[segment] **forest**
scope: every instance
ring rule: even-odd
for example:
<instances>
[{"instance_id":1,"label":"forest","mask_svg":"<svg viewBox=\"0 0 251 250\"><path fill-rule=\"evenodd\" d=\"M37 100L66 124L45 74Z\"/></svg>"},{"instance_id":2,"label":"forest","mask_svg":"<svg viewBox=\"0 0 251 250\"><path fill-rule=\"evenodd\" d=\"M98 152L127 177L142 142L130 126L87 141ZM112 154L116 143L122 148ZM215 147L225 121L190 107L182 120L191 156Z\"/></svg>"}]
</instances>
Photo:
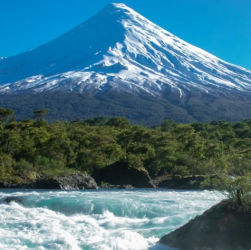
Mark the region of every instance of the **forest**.
<instances>
[{"instance_id":1,"label":"forest","mask_svg":"<svg viewBox=\"0 0 251 250\"><path fill-rule=\"evenodd\" d=\"M0 102L0 106L14 110L15 114L16 120L32 119L34 110L49 109L50 113L46 116L46 120L50 122L63 121L72 121L79 118L83 120L98 117L125 117L133 124L141 125L146 127L150 127L155 125L159 125L166 120L172 120L180 123L203 122L207 122L224 120L232 122L241 121L251 117L251 109L245 107L251 107L250 97L248 95L224 96L218 97L218 95L214 96L192 94L186 95L186 99L181 99L171 93L164 92L162 96L153 96L146 94L135 95L124 92L110 91L101 94L97 93L87 94L72 92L66 93L58 91L56 92L51 92L14 94L12 95L1 95Z\"/></svg>"},{"instance_id":2,"label":"forest","mask_svg":"<svg viewBox=\"0 0 251 250\"><path fill-rule=\"evenodd\" d=\"M16 121L13 110L0 108L0 181L11 183L18 183L34 181L38 178L43 178L69 175L78 171L91 175L95 174L99 169L118 161L126 161L130 167L148 171L153 178L162 175L179 175L183 176L196 175L201 175L225 174L237 176L243 176L251 173L251 120L246 120L232 123L224 121L205 123L198 122L187 124L178 123L171 121L165 121L161 125L148 128L138 125L132 125L127 119L119 117L110 118L102 117L93 118L83 121L78 119L71 122L63 122L59 121L52 123L46 122L47 109L34 111L34 118L29 120Z\"/></svg>"}]
</instances>

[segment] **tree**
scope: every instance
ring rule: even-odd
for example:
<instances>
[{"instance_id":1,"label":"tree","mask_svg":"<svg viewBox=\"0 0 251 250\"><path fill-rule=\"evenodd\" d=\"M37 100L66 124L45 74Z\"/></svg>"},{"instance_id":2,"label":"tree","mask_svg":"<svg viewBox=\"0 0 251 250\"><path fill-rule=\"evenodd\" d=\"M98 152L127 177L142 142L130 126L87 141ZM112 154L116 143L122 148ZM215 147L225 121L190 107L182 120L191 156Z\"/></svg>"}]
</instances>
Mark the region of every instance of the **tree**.
<instances>
[{"instance_id":1,"label":"tree","mask_svg":"<svg viewBox=\"0 0 251 250\"><path fill-rule=\"evenodd\" d=\"M49 110L47 109L44 109L40 110L34 111L34 118L38 120L36 121L42 121L45 115L46 116L49 112Z\"/></svg>"},{"instance_id":2,"label":"tree","mask_svg":"<svg viewBox=\"0 0 251 250\"><path fill-rule=\"evenodd\" d=\"M106 125L115 127L123 129L125 128L129 128L130 127L130 123L126 118L122 117L116 117L109 119L109 120L106 124Z\"/></svg>"},{"instance_id":3,"label":"tree","mask_svg":"<svg viewBox=\"0 0 251 250\"><path fill-rule=\"evenodd\" d=\"M231 156L227 161L228 167L224 170L219 168L217 172L215 172L215 178L211 179L212 178L208 178L206 182L208 185L209 183L208 181L212 182L214 188L219 190L223 192L229 199L235 202L239 209L247 210L251 210L251 161L250 155L237 155L239 154Z\"/></svg>"},{"instance_id":4,"label":"tree","mask_svg":"<svg viewBox=\"0 0 251 250\"><path fill-rule=\"evenodd\" d=\"M14 111L11 109L5 109L1 107L0 108L0 119L2 122L7 121L10 116L14 115Z\"/></svg>"}]
</instances>

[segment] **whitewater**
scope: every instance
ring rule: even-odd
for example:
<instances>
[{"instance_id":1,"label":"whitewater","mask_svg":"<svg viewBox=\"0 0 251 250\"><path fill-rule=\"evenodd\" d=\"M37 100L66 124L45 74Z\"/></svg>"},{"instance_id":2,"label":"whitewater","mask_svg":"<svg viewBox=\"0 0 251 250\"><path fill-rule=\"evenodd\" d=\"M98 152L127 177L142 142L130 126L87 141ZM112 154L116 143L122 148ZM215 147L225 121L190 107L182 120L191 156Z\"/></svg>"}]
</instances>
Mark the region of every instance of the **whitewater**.
<instances>
[{"instance_id":1,"label":"whitewater","mask_svg":"<svg viewBox=\"0 0 251 250\"><path fill-rule=\"evenodd\" d=\"M104 190L103 189L90 191L40 191L0 190L0 249L13 250L38 249L41 250L47 249L78 250L82 249L87 250L157 250L168 249L156 244L161 237L181 226L197 215L202 213L213 205L223 199L222 195L216 192L206 191L184 191L162 190Z\"/></svg>"}]
</instances>

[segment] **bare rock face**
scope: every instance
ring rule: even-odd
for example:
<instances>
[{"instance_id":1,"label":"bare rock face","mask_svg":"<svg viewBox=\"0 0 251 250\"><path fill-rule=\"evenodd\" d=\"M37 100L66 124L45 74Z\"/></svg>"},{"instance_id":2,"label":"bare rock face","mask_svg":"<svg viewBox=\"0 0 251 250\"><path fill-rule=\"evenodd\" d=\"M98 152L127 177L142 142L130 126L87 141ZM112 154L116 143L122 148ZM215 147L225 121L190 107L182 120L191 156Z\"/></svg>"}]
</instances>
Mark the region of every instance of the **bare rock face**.
<instances>
[{"instance_id":1,"label":"bare rock face","mask_svg":"<svg viewBox=\"0 0 251 250\"><path fill-rule=\"evenodd\" d=\"M194 219L175 231L167 235L160 239L159 243L176 249L185 250L192 250L196 249L203 250L251 250L251 213L242 210L234 203L228 200L224 200Z\"/></svg>"},{"instance_id":2,"label":"bare rock face","mask_svg":"<svg viewBox=\"0 0 251 250\"><path fill-rule=\"evenodd\" d=\"M100 169L96 177L95 178L98 182L99 183L103 183L101 182L107 183L111 185L120 185L118 186L130 185L136 188L155 188L155 185L154 185L150 176L147 171L133 168L130 168L126 162L117 162L101 169Z\"/></svg>"}]
</instances>

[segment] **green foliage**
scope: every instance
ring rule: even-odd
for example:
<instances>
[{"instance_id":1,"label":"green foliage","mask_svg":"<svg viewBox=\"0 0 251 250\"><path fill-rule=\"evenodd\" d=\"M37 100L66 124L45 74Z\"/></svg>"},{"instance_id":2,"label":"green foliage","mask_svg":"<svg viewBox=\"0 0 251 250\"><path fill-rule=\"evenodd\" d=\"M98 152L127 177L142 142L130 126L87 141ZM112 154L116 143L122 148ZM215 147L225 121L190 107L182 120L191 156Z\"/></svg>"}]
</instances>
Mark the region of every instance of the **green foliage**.
<instances>
[{"instance_id":1,"label":"green foliage","mask_svg":"<svg viewBox=\"0 0 251 250\"><path fill-rule=\"evenodd\" d=\"M0 107L0 121L7 121L10 116L14 115L14 111L11 109L5 109Z\"/></svg>"},{"instance_id":2,"label":"green foliage","mask_svg":"<svg viewBox=\"0 0 251 250\"><path fill-rule=\"evenodd\" d=\"M44 109L40 110L34 111L34 118L38 120L39 121L41 121L44 117L45 116L49 113L49 110L47 109Z\"/></svg>"},{"instance_id":3,"label":"green foliage","mask_svg":"<svg viewBox=\"0 0 251 250\"><path fill-rule=\"evenodd\" d=\"M102 181L100 186L103 188L106 188L111 186L111 184L107 183Z\"/></svg>"},{"instance_id":4,"label":"green foliage","mask_svg":"<svg viewBox=\"0 0 251 250\"><path fill-rule=\"evenodd\" d=\"M160 127L148 128L131 124L125 118L117 117L111 118L99 117L83 121L78 119L73 122L60 122L50 123L40 118L48 112L38 110L39 121L31 120L16 121L12 120L5 121L0 123L0 181L17 182L23 182L32 181L40 177L47 177L67 175L79 171L94 175L99 169L118 161L127 161L130 167L148 171L153 177L163 175L217 175L221 181L215 184L229 192L233 197L237 197L236 190L241 190L242 200L248 200L249 185L248 183L251 172L251 124L248 120L240 122L230 123L225 121L206 123L179 124L172 121L166 121Z\"/></svg>"}]
</instances>

